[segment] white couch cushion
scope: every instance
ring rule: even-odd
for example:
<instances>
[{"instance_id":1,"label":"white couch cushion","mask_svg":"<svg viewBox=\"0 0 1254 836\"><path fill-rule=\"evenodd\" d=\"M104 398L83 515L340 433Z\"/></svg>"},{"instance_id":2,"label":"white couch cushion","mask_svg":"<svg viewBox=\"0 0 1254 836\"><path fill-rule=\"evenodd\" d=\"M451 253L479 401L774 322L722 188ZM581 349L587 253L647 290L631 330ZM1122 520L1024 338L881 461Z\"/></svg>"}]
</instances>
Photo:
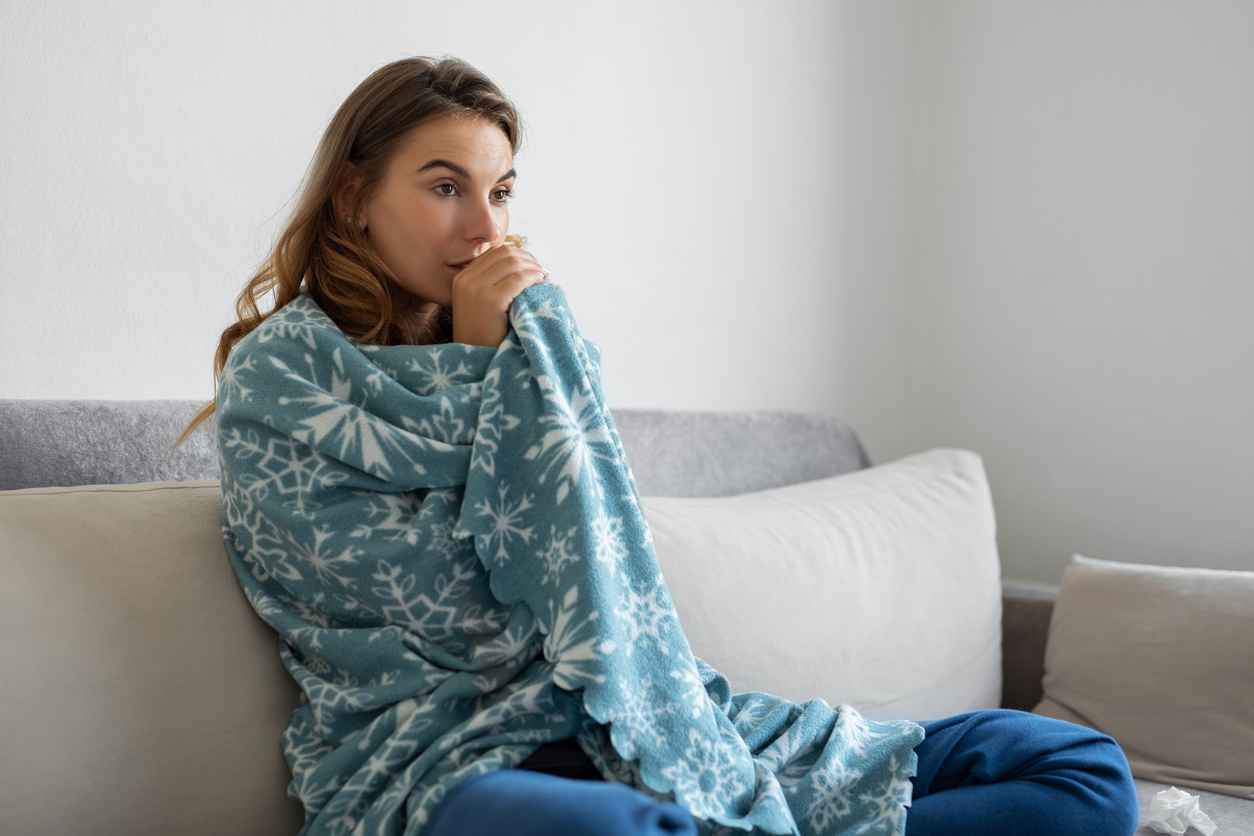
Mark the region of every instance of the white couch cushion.
<instances>
[{"instance_id":1,"label":"white couch cushion","mask_svg":"<svg viewBox=\"0 0 1254 836\"><path fill-rule=\"evenodd\" d=\"M849 703L869 718L926 720L1001 705L1001 587L993 505L981 457L967 450L938 448L848 474L751 493L719 498L641 497L657 557L693 652L726 676L733 692L761 691L800 701L822 696L830 705Z\"/></svg>"}]
</instances>

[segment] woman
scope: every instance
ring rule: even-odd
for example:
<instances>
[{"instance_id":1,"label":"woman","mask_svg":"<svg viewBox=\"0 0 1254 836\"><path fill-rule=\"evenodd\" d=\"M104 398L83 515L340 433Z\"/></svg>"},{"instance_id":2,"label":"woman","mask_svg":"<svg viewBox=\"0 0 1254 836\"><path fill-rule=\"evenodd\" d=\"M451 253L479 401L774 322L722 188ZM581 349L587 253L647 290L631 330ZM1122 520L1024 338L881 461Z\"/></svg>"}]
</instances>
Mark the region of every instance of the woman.
<instances>
[{"instance_id":1,"label":"woman","mask_svg":"<svg viewBox=\"0 0 1254 836\"><path fill-rule=\"evenodd\" d=\"M482 371L508 333L510 305L526 288L546 280L545 268L515 239L506 247L521 120L493 82L460 60L415 58L389 64L369 76L340 107L322 139L308 185L274 252L237 299L238 321L223 332L215 358L215 380L223 379L220 396L196 417L179 442L216 409L249 397L233 347L281 311L329 317L337 330L363 348L459 344L468 362ZM343 728L325 721L332 699L304 694L282 742L294 776L288 794L306 805L305 833L364 832L366 821L388 822L387 831L430 834L551 833L627 834L733 832L642 786L632 786L574 742L575 717L522 761L476 773L464 770L452 788L413 798L406 785L384 784L384 757L363 762L347 742L376 728L383 707L391 723L414 725L415 703L401 692L386 705L353 703L349 676L336 693ZM1136 794L1126 759L1114 739L1084 727L1019 711L985 710L929 721L913 749L917 758L887 797L906 791L874 821L886 833L1132 834L1137 824ZM276 613L286 579L300 578L302 569L335 576L335 557L306 552L306 566L265 562L266 543L228 531L228 554L254 608L286 638L279 653L304 690L334 689L335 683L314 674L334 668L299 642L312 628L288 623ZM801 833L837 833L843 794L831 788L805 805L789 800ZM257 510L232 493L241 477L226 454L221 460L228 519L240 519ZM236 430L232 444L269 458L274 452ZM373 786L350 802L335 803L356 779ZM309 478L303 459L274 480ZM274 289L276 307L263 316L255 300ZM726 689L726 682L703 665L707 690ZM352 623L353 604L346 597L338 614L343 625ZM297 376L298 356L284 361L261 355ZM457 374L443 368L426 372L447 382ZM309 615L315 599L288 603ZM273 422L258 412L252 426ZM411 657L416 668L430 661L420 655Z\"/></svg>"}]
</instances>

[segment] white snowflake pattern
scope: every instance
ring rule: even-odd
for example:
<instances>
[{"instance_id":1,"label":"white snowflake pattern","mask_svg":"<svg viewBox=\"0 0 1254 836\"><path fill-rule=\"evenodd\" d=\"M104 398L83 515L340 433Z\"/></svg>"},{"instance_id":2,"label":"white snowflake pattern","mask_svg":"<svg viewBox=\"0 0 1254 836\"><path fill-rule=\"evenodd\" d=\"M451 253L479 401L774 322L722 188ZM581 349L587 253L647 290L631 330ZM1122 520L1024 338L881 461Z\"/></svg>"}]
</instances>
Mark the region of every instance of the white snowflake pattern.
<instances>
[{"instance_id":1,"label":"white snowflake pattern","mask_svg":"<svg viewBox=\"0 0 1254 836\"><path fill-rule=\"evenodd\" d=\"M550 524L550 532L546 543L538 552L544 570L540 580L541 585L552 583L555 587L559 585L562 572L565 567L579 562L581 558L575 547L576 535L576 527L569 527L562 533L556 525Z\"/></svg>"},{"instance_id":2,"label":"white snowflake pattern","mask_svg":"<svg viewBox=\"0 0 1254 836\"><path fill-rule=\"evenodd\" d=\"M466 608L456 603L469 592L471 582L480 576L475 567L475 558L449 563L446 571L436 575L433 588L419 588L417 575L401 565L378 559L371 579L380 583L370 590L382 604L380 610L390 624L399 624L427 638L439 641L469 630ZM495 622L499 615L486 615Z\"/></svg>"},{"instance_id":3,"label":"white snowflake pattern","mask_svg":"<svg viewBox=\"0 0 1254 836\"><path fill-rule=\"evenodd\" d=\"M350 568L357 564L356 556L362 552L350 546L342 549L336 553L323 549L325 545L335 532L325 527L313 528L314 543L299 540L288 532L289 547L296 561L312 570L314 577L320 582L325 584L333 581L347 589L356 589L356 579L338 572L337 568Z\"/></svg>"},{"instance_id":4,"label":"white snowflake pattern","mask_svg":"<svg viewBox=\"0 0 1254 836\"><path fill-rule=\"evenodd\" d=\"M511 307L511 324L519 340L527 342L531 351L537 356L539 365L550 367L552 362L547 340L542 337L543 325L542 320L551 320L564 327L566 321L559 311L554 309L551 300L546 300L535 308L526 308L520 305Z\"/></svg>"},{"instance_id":5,"label":"white snowflake pattern","mask_svg":"<svg viewBox=\"0 0 1254 836\"><path fill-rule=\"evenodd\" d=\"M595 559L607 567L612 577L618 577L621 570L621 565L628 555L628 551L623 539L624 522L621 516L607 514L605 507L598 507L596 515L592 521L592 538Z\"/></svg>"},{"instance_id":6,"label":"white snowflake pattern","mask_svg":"<svg viewBox=\"0 0 1254 836\"><path fill-rule=\"evenodd\" d=\"M400 430L352 402L352 383L344 368L341 349L337 347L332 352L329 384L325 388L315 384L289 366L279 357L271 355L266 358L286 377L311 393L307 396L280 395L276 402L281 406L299 405L303 407L299 427L292 430L291 436L317 450L326 441L328 446L338 443L337 459L360 465L361 469L379 478L388 479L393 476L394 459L400 458L418 475L426 472L424 466L408 457L397 435ZM313 367L313 355L305 354L306 361Z\"/></svg>"},{"instance_id":7,"label":"white snowflake pattern","mask_svg":"<svg viewBox=\"0 0 1254 836\"><path fill-rule=\"evenodd\" d=\"M893 730L889 728L882 731L875 731L870 722L853 705L841 704L837 707L838 717L835 731L849 752L859 757L864 756L870 743L875 740L892 734Z\"/></svg>"},{"instance_id":8,"label":"white snowflake pattern","mask_svg":"<svg viewBox=\"0 0 1254 836\"><path fill-rule=\"evenodd\" d=\"M475 536L481 552L489 552L500 566L510 561L508 546L515 538L530 545L533 535L533 527L521 525L528 510L532 508L534 496L525 492L518 501L512 503L506 498L510 488L507 480L501 480L497 485L498 495L495 505L489 498L481 499L474 507L479 516L487 516L492 524L491 533ZM459 526L454 531L454 536L470 536L469 532Z\"/></svg>"},{"instance_id":9,"label":"white snowflake pattern","mask_svg":"<svg viewBox=\"0 0 1254 836\"><path fill-rule=\"evenodd\" d=\"M299 339L312 350L316 345L314 335L316 331L335 326L307 295L301 294L282 307L275 310L252 332L245 339L253 336L258 343L264 344L273 339Z\"/></svg>"},{"instance_id":10,"label":"white snowflake pattern","mask_svg":"<svg viewBox=\"0 0 1254 836\"><path fill-rule=\"evenodd\" d=\"M811 795L805 810L804 815L811 828L819 832L825 831L833 821L848 816L852 809L849 796L851 788L863 777L863 772L851 768L841 761L834 759L826 763L813 767L809 772L809 780Z\"/></svg>"},{"instance_id":11,"label":"white snowflake pattern","mask_svg":"<svg viewBox=\"0 0 1254 836\"><path fill-rule=\"evenodd\" d=\"M238 512L245 507L254 512L273 494L279 497L283 509L292 511L298 517L311 520L322 507L315 495L347 480L350 476L332 461L306 446L284 438L269 438L263 446L256 430L250 429L245 433L232 426L222 437L221 446L224 456L228 450L235 463L251 463L251 470L239 473L238 478L231 477L232 467L224 469L224 500L236 500L236 506L226 510ZM246 526L254 535L263 520L249 520ZM232 523L239 522L239 518L229 517Z\"/></svg>"},{"instance_id":12,"label":"white snowflake pattern","mask_svg":"<svg viewBox=\"0 0 1254 836\"><path fill-rule=\"evenodd\" d=\"M759 699L752 693L736 695L733 699L733 703L736 707L734 718L735 725L742 733L746 734L762 723L769 715L773 713L778 703L767 699Z\"/></svg>"},{"instance_id":13,"label":"white snowflake pattern","mask_svg":"<svg viewBox=\"0 0 1254 836\"><path fill-rule=\"evenodd\" d=\"M651 693L654 685L652 677L646 674L642 678L638 685L625 689L618 703L618 708L610 716L611 723L629 728L629 736L632 740L647 739L655 746L661 747L665 742L665 736L660 719L676 712L675 704L654 699Z\"/></svg>"},{"instance_id":14,"label":"white snowflake pattern","mask_svg":"<svg viewBox=\"0 0 1254 836\"><path fill-rule=\"evenodd\" d=\"M219 378L215 409L220 415L238 402L250 400L254 390L245 386L242 379L245 373L253 373L257 370L253 364L253 357L250 353L237 351L233 348Z\"/></svg>"},{"instance_id":15,"label":"white snowflake pattern","mask_svg":"<svg viewBox=\"0 0 1254 836\"><path fill-rule=\"evenodd\" d=\"M493 478L496 474L496 454L504 433L517 429L522 422L519 416L506 413L502 404L502 396L500 384L500 366L493 366L484 377L480 398L479 415L475 438L471 467L481 470Z\"/></svg>"},{"instance_id":16,"label":"white snowflake pattern","mask_svg":"<svg viewBox=\"0 0 1254 836\"><path fill-rule=\"evenodd\" d=\"M823 751L824 741L810 736L806 731L806 727L800 720L803 710L794 705L789 712L788 724L783 734L779 736L756 757L772 770L787 793L800 792L802 782L809 774Z\"/></svg>"},{"instance_id":17,"label":"white snowflake pattern","mask_svg":"<svg viewBox=\"0 0 1254 836\"><path fill-rule=\"evenodd\" d=\"M537 423L546 430L541 439L523 454L526 461L542 460L538 483L545 484L552 470L556 469L556 501L559 505L572 489L580 485L585 471L594 496L601 500L604 492L594 464L596 460L615 461L610 437L602 420L598 402L583 392L576 391L569 400L548 375L541 374L535 377L545 398L554 409L538 416Z\"/></svg>"},{"instance_id":18,"label":"white snowflake pattern","mask_svg":"<svg viewBox=\"0 0 1254 836\"><path fill-rule=\"evenodd\" d=\"M353 491L357 495L363 497L365 504L364 508L367 521L359 522L349 534L350 538L366 540L377 539L388 542L402 541L410 545L415 545L419 542L420 529L414 522L420 512L419 501L413 493L397 493L361 492Z\"/></svg>"},{"instance_id":19,"label":"white snowflake pattern","mask_svg":"<svg viewBox=\"0 0 1254 836\"><path fill-rule=\"evenodd\" d=\"M675 680L682 700L688 706L689 716L693 719L699 718L709 710L709 701L708 694L695 668L691 666L686 665L671 670L668 675Z\"/></svg>"},{"instance_id":20,"label":"white snowflake pattern","mask_svg":"<svg viewBox=\"0 0 1254 836\"><path fill-rule=\"evenodd\" d=\"M425 395L448 388L460 382L473 382L473 374L470 366L463 360L454 368L446 368L442 358L448 346L431 346L431 347L417 358L410 360L408 370L416 373L423 382L419 387L418 392Z\"/></svg>"},{"instance_id":21,"label":"white snowflake pattern","mask_svg":"<svg viewBox=\"0 0 1254 836\"><path fill-rule=\"evenodd\" d=\"M516 624L503 631L487 642L477 645L473 652L473 658L478 662L485 662L491 664L501 664L526 655L529 647L540 635L537 622L533 620L525 624Z\"/></svg>"},{"instance_id":22,"label":"white snowflake pattern","mask_svg":"<svg viewBox=\"0 0 1254 836\"><path fill-rule=\"evenodd\" d=\"M674 618L674 612L664 580L659 575L651 581L645 581L652 586L645 593L637 593L630 584L624 584L615 614L619 616L627 634L623 638L628 658L632 656L634 647L643 638L652 639L661 653L669 657L670 651L665 633Z\"/></svg>"},{"instance_id":23,"label":"white snowflake pattern","mask_svg":"<svg viewBox=\"0 0 1254 836\"><path fill-rule=\"evenodd\" d=\"M596 633L597 610L592 608L582 620L576 617L579 595L578 587L573 585L564 596L561 606L555 610L554 603L549 601L549 631L543 643L544 656L553 665L552 679L561 687L569 691L607 680L605 674L596 672L604 667L603 659L614 652L617 646L613 640L607 639L597 642Z\"/></svg>"},{"instance_id":24,"label":"white snowflake pattern","mask_svg":"<svg viewBox=\"0 0 1254 836\"><path fill-rule=\"evenodd\" d=\"M908 806L912 799L913 785L908 774L909 768L908 758L893 753L889 758L883 779L875 784L870 791L859 794L858 798L869 806L869 815L854 833L879 832L892 835L902 832Z\"/></svg>"},{"instance_id":25,"label":"white snowflake pattern","mask_svg":"<svg viewBox=\"0 0 1254 836\"><path fill-rule=\"evenodd\" d=\"M443 394L439 401L439 413L415 422L410 421L422 436L450 445L463 445L472 443L474 435L474 427L472 423L457 413L450 398Z\"/></svg>"},{"instance_id":26,"label":"white snowflake pattern","mask_svg":"<svg viewBox=\"0 0 1254 836\"><path fill-rule=\"evenodd\" d=\"M373 676L363 679L338 668L333 669L336 675L333 679L311 672L297 657L296 653L284 642L279 643L279 652L282 663L308 698L308 705L313 721L313 733L325 739L332 734L332 726L337 716L346 713L357 713L368 709L371 698L368 687L395 684L401 671L393 669L379 671Z\"/></svg>"},{"instance_id":27,"label":"white snowflake pattern","mask_svg":"<svg viewBox=\"0 0 1254 836\"><path fill-rule=\"evenodd\" d=\"M712 738L705 736L696 728L689 728L687 746L678 760L673 764L662 768L661 772L674 786L675 793L695 815L703 817L727 813L721 800L725 796L735 796L749 788L745 778L736 767L735 754L721 736Z\"/></svg>"}]
</instances>

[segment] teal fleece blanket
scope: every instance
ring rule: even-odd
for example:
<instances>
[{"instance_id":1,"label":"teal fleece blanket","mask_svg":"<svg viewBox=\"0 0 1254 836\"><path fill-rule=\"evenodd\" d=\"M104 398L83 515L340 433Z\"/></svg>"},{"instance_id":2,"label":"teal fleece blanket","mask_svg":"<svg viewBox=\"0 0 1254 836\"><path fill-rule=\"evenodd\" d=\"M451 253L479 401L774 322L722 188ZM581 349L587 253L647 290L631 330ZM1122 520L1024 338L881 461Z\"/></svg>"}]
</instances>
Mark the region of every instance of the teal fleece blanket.
<instances>
[{"instance_id":1,"label":"teal fleece blanket","mask_svg":"<svg viewBox=\"0 0 1254 836\"><path fill-rule=\"evenodd\" d=\"M232 347L219 384L216 411L224 541L229 562L251 607L278 634L278 655L302 693L280 740L292 776L286 792L306 809L302 834L419 834L448 789L476 774L517 766L547 741L574 737L607 781L619 782L692 811L701 833L903 834L924 727L911 721L875 721L818 697L799 704L765 692L732 693L726 678L692 652L656 558L639 494L602 387L599 347L582 336L559 284L530 285L512 301L506 338L495 348L457 343L384 347L359 343L345 335L306 291L277 311Z\"/></svg>"}]
</instances>

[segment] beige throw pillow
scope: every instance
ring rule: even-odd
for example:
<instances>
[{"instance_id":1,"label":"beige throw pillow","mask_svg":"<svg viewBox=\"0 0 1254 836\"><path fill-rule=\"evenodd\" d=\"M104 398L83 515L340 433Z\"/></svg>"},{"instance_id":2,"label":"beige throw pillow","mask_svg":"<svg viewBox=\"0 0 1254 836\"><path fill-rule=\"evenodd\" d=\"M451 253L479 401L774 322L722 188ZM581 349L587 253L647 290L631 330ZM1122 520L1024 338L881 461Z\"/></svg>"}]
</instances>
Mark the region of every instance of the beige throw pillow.
<instances>
[{"instance_id":1,"label":"beige throw pillow","mask_svg":"<svg viewBox=\"0 0 1254 836\"><path fill-rule=\"evenodd\" d=\"M1032 711L1104 731L1121 743L1136 778L1254 799L1254 572L1135 564L1100 560L1076 554L1066 569L1053 611L1044 663L1043 698Z\"/></svg>"},{"instance_id":2,"label":"beige throw pillow","mask_svg":"<svg viewBox=\"0 0 1254 836\"><path fill-rule=\"evenodd\" d=\"M300 692L278 659L278 636L253 611L228 563L222 539L218 480L18 489L0 492L0 713L4 720L0 775L0 834L102 833L260 834L297 833L304 814L300 804L284 794L291 777L279 739Z\"/></svg>"}]
</instances>

